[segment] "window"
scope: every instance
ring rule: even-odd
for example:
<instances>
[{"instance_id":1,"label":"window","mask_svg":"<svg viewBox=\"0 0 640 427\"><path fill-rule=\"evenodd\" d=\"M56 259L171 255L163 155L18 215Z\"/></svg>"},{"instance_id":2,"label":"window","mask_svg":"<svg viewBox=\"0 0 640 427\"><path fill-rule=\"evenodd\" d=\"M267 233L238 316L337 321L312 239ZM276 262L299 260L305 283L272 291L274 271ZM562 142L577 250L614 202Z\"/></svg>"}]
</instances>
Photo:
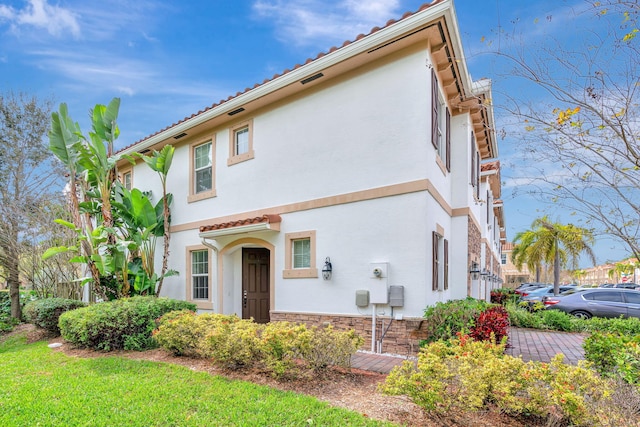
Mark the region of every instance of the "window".
<instances>
[{"instance_id":1,"label":"window","mask_svg":"<svg viewBox=\"0 0 640 427\"><path fill-rule=\"evenodd\" d=\"M315 231L302 231L304 232L287 233L285 236L285 269L283 272L283 278L318 278L318 271L316 267L315 242L316 238Z\"/></svg>"},{"instance_id":2,"label":"window","mask_svg":"<svg viewBox=\"0 0 640 427\"><path fill-rule=\"evenodd\" d=\"M506 265L507 263L507 255L506 253L502 253L501 256L501 263L502 265Z\"/></svg>"},{"instance_id":3,"label":"window","mask_svg":"<svg viewBox=\"0 0 640 427\"><path fill-rule=\"evenodd\" d=\"M119 175L119 179L122 184L126 189L131 190L132 188L132 173L133 173L132 169L129 168L124 170L120 171Z\"/></svg>"},{"instance_id":4,"label":"window","mask_svg":"<svg viewBox=\"0 0 640 427\"><path fill-rule=\"evenodd\" d=\"M432 69L432 144L437 151L440 158L445 164L446 170L450 172L451 143L450 128L450 113L445 103L441 98L440 94L440 90L435 70Z\"/></svg>"},{"instance_id":5,"label":"window","mask_svg":"<svg viewBox=\"0 0 640 427\"><path fill-rule=\"evenodd\" d=\"M490 207L491 205L490 200L491 202L489 190L486 193L486 220L487 224L491 224L491 211Z\"/></svg>"},{"instance_id":6,"label":"window","mask_svg":"<svg viewBox=\"0 0 640 427\"><path fill-rule=\"evenodd\" d=\"M432 234L433 256L432 271L432 290L435 291L448 289L448 240L443 238L438 232L434 231Z\"/></svg>"},{"instance_id":7,"label":"window","mask_svg":"<svg viewBox=\"0 0 640 427\"><path fill-rule=\"evenodd\" d=\"M622 295L620 291L606 291L604 292L597 292L586 294L584 295L584 299L594 300L598 301L619 302L623 302Z\"/></svg>"},{"instance_id":8,"label":"window","mask_svg":"<svg viewBox=\"0 0 640 427\"><path fill-rule=\"evenodd\" d=\"M190 145L190 167L191 171L190 184L190 193L188 197L188 202L196 201L216 196L214 185L214 168L215 160L214 153L215 141L211 139L204 142L201 141Z\"/></svg>"},{"instance_id":9,"label":"window","mask_svg":"<svg viewBox=\"0 0 640 427\"><path fill-rule=\"evenodd\" d=\"M640 304L640 295L639 295L636 293L625 293L624 295L627 303L634 304Z\"/></svg>"},{"instance_id":10,"label":"window","mask_svg":"<svg viewBox=\"0 0 640 427\"><path fill-rule=\"evenodd\" d=\"M309 237L302 239L298 239L292 240L293 269L302 268L310 268L310 254L311 246Z\"/></svg>"},{"instance_id":11,"label":"window","mask_svg":"<svg viewBox=\"0 0 640 427\"><path fill-rule=\"evenodd\" d=\"M206 250L191 251L191 269L192 291L192 300L203 299L208 299L209 295L209 286L208 275L209 271L208 258L208 251Z\"/></svg>"},{"instance_id":12,"label":"window","mask_svg":"<svg viewBox=\"0 0 640 427\"><path fill-rule=\"evenodd\" d=\"M238 124L230 128L229 135L230 135L229 148L229 157L227 162L228 166L254 158L253 143L253 120L249 120Z\"/></svg>"},{"instance_id":13,"label":"window","mask_svg":"<svg viewBox=\"0 0 640 427\"><path fill-rule=\"evenodd\" d=\"M130 171L123 173L123 185L127 190L131 190L132 188L132 172Z\"/></svg>"},{"instance_id":14,"label":"window","mask_svg":"<svg viewBox=\"0 0 640 427\"><path fill-rule=\"evenodd\" d=\"M186 296L188 301L193 301L200 308L211 308L211 275L209 250L203 245L187 247L186 253L187 257L186 262L187 268L186 291Z\"/></svg>"}]
</instances>

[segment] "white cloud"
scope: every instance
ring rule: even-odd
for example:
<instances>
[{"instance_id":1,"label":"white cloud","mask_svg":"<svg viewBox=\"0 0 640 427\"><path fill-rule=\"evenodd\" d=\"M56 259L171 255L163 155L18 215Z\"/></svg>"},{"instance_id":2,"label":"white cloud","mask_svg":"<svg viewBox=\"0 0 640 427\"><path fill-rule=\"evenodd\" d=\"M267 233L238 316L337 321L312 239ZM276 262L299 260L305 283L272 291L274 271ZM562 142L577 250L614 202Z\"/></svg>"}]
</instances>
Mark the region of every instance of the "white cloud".
<instances>
[{"instance_id":1,"label":"white cloud","mask_svg":"<svg viewBox=\"0 0 640 427\"><path fill-rule=\"evenodd\" d=\"M306 45L318 43L325 47L327 41L334 43L339 43L345 40L350 40L359 33L367 34L374 26L383 26L389 18L397 14L397 10L400 4L399 0L373 0L366 2L358 0L344 0L332 3L320 0L256 0L253 5L253 9L258 18L274 20L277 30L277 36L280 40L297 45Z\"/></svg>"},{"instance_id":2,"label":"white cloud","mask_svg":"<svg viewBox=\"0 0 640 427\"><path fill-rule=\"evenodd\" d=\"M46 0L29 0L27 5L22 10L17 10L9 6L4 5L0 5L0 20L8 21L14 31L18 31L22 26L28 26L46 30L50 35L59 36L66 32L71 33L76 38L80 36L81 31L76 14L69 10L56 5L49 5Z\"/></svg>"}]
</instances>

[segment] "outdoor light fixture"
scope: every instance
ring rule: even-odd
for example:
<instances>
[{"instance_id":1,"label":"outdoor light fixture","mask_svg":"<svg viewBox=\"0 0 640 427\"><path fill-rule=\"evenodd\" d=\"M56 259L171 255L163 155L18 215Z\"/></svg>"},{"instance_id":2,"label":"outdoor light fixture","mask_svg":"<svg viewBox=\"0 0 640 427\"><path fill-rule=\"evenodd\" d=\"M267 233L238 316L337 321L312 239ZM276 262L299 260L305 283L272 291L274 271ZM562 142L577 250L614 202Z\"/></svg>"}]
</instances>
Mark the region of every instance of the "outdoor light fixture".
<instances>
[{"instance_id":1,"label":"outdoor light fixture","mask_svg":"<svg viewBox=\"0 0 640 427\"><path fill-rule=\"evenodd\" d=\"M325 264L322 270L322 275L324 280L330 280L332 275L332 265L329 257L326 257Z\"/></svg>"},{"instance_id":2,"label":"outdoor light fixture","mask_svg":"<svg viewBox=\"0 0 640 427\"><path fill-rule=\"evenodd\" d=\"M481 273L482 276L486 279L490 274L488 270L487 269L483 269Z\"/></svg>"},{"instance_id":3,"label":"outdoor light fixture","mask_svg":"<svg viewBox=\"0 0 640 427\"><path fill-rule=\"evenodd\" d=\"M472 262L471 267L469 271L472 280L476 280L479 278L480 272L478 264L476 262Z\"/></svg>"}]
</instances>

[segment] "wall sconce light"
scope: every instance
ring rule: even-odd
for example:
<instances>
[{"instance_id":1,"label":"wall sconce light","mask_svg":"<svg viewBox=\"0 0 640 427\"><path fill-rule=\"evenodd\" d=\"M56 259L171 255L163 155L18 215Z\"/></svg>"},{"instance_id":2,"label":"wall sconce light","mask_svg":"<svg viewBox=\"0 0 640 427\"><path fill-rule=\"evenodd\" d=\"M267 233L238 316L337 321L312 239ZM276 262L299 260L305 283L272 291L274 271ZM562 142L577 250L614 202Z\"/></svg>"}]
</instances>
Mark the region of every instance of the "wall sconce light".
<instances>
[{"instance_id":1,"label":"wall sconce light","mask_svg":"<svg viewBox=\"0 0 640 427\"><path fill-rule=\"evenodd\" d=\"M481 273L481 277L482 275L484 279L487 280L487 276L490 276L490 272L486 269L483 269Z\"/></svg>"},{"instance_id":2,"label":"wall sconce light","mask_svg":"<svg viewBox=\"0 0 640 427\"><path fill-rule=\"evenodd\" d=\"M332 275L332 265L329 257L326 257L325 264L322 270L322 275L324 280L330 280Z\"/></svg>"},{"instance_id":3,"label":"wall sconce light","mask_svg":"<svg viewBox=\"0 0 640 427\"><path fill-rule=\"evenodd\" d=\"M472 280L476 280L479 278L480 272L478 264L476 262L472 262L471 267L469 271Z\"/></svg>"}]
</instances>

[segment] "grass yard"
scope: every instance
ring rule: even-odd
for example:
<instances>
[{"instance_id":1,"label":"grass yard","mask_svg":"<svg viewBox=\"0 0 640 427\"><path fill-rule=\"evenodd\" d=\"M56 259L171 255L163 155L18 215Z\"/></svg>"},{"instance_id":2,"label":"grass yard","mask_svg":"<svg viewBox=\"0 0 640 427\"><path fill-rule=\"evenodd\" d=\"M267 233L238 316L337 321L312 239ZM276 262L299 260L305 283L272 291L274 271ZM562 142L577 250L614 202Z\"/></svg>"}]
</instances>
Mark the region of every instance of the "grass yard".
<instances>
[{"instance_id":1,"label":"grass yard","mask_svg":"<svg viewBox=\"0 0 640 427\"><path fill-rule=\"evenodd\" d=\"M205 373L192 371L187 368L164 363L137 361L119 357L105 357L88 359L74 358L49 349L46 342L27 344L25 337L17 336L0 343L0 426L240 426L376 426L393 425L372 420L354 412L332 407L314 398L289 392L284 392L242 381L234 381Z\"/></svg>"}]
</instances>

